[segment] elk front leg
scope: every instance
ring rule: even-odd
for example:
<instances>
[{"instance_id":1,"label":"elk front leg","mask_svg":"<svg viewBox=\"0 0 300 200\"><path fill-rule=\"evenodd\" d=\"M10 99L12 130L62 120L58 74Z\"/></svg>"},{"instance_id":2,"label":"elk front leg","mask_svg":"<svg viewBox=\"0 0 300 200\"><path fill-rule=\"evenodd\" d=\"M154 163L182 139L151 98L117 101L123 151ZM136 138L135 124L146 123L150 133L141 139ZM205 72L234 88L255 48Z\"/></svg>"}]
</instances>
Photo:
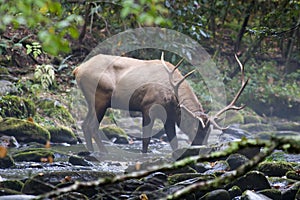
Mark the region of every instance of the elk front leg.
<instances>
[{"instance_id":1,"label":"elk front leg","mask_svg":"<svg viewBox=\"0 0 300 200\"><path fill-rule=\"evenodd\" d=\"M168 119L167 119L164 125L164 128L168 138L169 142L171 146L172 150L176 150L178 147L178 141L176 136L175 125L175 121Z\"/></svg>"},{"instance_id":2,"label":"elk front leg","mask_svg":"<svg viewBox=\"0 0 300 200\"><path fill-rule=\"evenodd\" d=\"M143 115L143 123L142 127L143 125L142 142L143 140L142 149L142 153L147 153L148 147L151 139L152 129L154 121L152 120L151 119L148 115Z\"/></svg>"}]
</instances>

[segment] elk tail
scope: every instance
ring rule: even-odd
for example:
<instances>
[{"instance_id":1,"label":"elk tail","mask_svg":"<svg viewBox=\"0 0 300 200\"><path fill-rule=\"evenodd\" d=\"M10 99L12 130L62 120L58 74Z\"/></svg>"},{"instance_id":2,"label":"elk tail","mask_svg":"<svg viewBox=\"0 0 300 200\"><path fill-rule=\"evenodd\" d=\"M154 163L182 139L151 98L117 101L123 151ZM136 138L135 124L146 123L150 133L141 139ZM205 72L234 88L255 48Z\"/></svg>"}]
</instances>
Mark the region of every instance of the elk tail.
<instances>
[{"instance_id":1,"label":"elk tail","mask_svg":"<svg viewBox=\"0 0 300 200\"><path fill-rule=\"evenodd\" d=\"M72 74L76 77L78 73L79 69L79 67L76 67L72 72Z\"/></svg>"}]
</instances>

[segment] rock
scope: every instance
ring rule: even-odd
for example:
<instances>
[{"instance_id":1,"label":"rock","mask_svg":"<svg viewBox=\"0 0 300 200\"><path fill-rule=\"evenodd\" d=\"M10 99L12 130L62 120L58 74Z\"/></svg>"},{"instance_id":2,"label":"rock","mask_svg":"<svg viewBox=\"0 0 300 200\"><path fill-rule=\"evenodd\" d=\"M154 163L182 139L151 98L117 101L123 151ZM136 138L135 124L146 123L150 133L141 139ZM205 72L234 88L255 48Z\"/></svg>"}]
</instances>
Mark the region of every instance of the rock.
<instances>
[{"instance_id":1,"label":"rock","mask_svg":"<svg viewBox=\"0 0 300 200\"><path fill-rule=\"evenodd\" d=\"M254 123L250 124L245 124L240 126L240 128L247 131L251 133L256 133L266 131L276 131L276 129L273 125L267 124Z\"/></svg>"},{"instance_id":2,"label":"rock","mask_svg":"<svg viewBox=\"0 0 300 200\"><path fill-rule=\"evenodd\" d=\"M36 142L44 144L46 144L46 142L50 140L50 134L46 129L42 127L37 124L27 120L23 120L14 118L4 118L0 123L0 135L14 136L17 140L19 142L25 142L23 143L32 142Z\"/></svg>"},{"instance_id":3,"label":"rock","mask_svg":"<svg viewBox=\"0 0 300 200\"><path fill-rule=\"evenodd\" d=\"M248 158L240 154L231 154L231 156L230 154L226 160L227 163L229 164L230 170L234 170L238 168L240 166L248 162L249 160Z\"/></svg>"},{"instance_id":4,"label":"rock","mask_svg":"<svg viewBox=\"0 0 300 200\"><path fill-rule=\"evenodd\" d=\"M138 187L144 184L144 182L140 180L134 179L130 179L128 180L127 180L121 183L122 184L122 188L126 191L131 192L135 191Z\"/></svg>"},{"instance_id":5,"label":"rock","mask_svg":"<svg viewBox=\"0 0 300 200\"><path fill-rule=\"evenodd\" d=\"M229 142L233 141L238 140L244 137L249 138L253 137L252 136L252 134L247 131L240 128L234 127L235 126L231 126L224 130L223 131L219 138L222 142Z\"/></svg>"},{"instance_id":6,"label":"rock","mask_svg":"<svg viewBox=\"0 0 300 200\"><path fill-rule=\"evenodd\" d=\"M34 103L30 100L25 98L11 95L7 95L0 98L0 116L2 116L4 118L8 117L23 118L33 117L35 114L35 107Z\"/></svg>"},{"instance_id":7,"label":"rock","mask_svg":"<svg viewBox=\"0 0 300 200\"><path fill-rule=\"evenodd\" d=\"M243 155L249 159L250 159L257 155L260 151L261 147L247 147L240 149L236 152L239 154Z\"/></svg>"},{"instance_id":8,"label":"rock","mask_svg":"<svg viewBox=\"0 0 300 200\"><path fill-rule=\"evenodd\" d=\"M1 196L10 195L8 196L13 195L11 196L15 195L22 194L19 192L11 189L5 188L0 188L0 199L1 197ZM15 200L14 198L13 200Z\"/></svg>"},{"instance_id":9,"label":"rock","mask_svg":"<svg viewBox=\"0 0 300 200\"><path fill-rule=\"evenodd\" d=\"M50 133L51 139L50 141L54 143L61 143L76 144L78 141L76 136L73 131L69 128L64 126L58 125L59 126L55 126L47 127L47 129Z\"/></svg>"},{"instance_id":10,"label":"rock","mask_svg":"<svg viewBox=\"0 0 300 200\"><path fill-rule=\"evenodd\" d=\"M125 168L125 173L130 173L135 171L146 170L150 167L158 165L162 165L170 162L172 161L165 159L167 158L161 158L157 159L151 159L142 163L138 162L135 164L131 165L130 164L126 170Z\"/></svg>"},{"instance_id":11,"label":"rock","mask_svg":"<svg viewBox=\"0 0 300 200\"><path fill-rule=\"evenodd\" d=\"M137 187L135 191L134 190L133 194L137 193L139 194L140 192L144 192L155 191L161 188L159 188L159 187L153 184L149 183L143 183L141 186Z\"/></svg>"},{"instance_id":12,"label":"rock","mask_svg":"<svg viewBox=\"0 0 300 200\"><path fill-rule=\"evenodd\" d=\"M159 187L164 187L166 182L167 182L167 178L168 178L166 174L161 172L157 172L153 173L147 176L142 179L144 182L153 184Z\"/></svg>"},{"instance_id":13,"label":"rock","mask_svg":"<svg viewBox=\"0 0 300 200\"><path fill-rule=\"evenodd\" d=\"M223 189L216 189L218 190L214 190L210 192L209 192L199 199L200 200L221 200L219 199L226 200L231 200L230 196L228 192L229 191L227 191Z\"/></svg>"},{"instance_id":14,"label":"rock","mask_svg":"<svg viewBox=\"0 0 300 200\"><path fill-rule=\"evenodd\" d=\"M4 80L0 80L0 96L3 96L9 94L16 93L17 91L17 89L13 83L8 80ZM0 74L0 79L1 79L1 75Z\"/></svg>"},{"instance_id":15,"label":"rock","mask_svg":"<svg viewBox=\"0 0 300 200\"><path fill-rule=\"evenodd\" d=\"M120 144L129 144L129 138L128 136L122 128L115 126L104 126L106 127L102 127L101 129L107 138L115 143Z\"/></svg>"},{"instance_id":16,"label":"rock","mask_svg":"<svg viewBox=\"0 0 300 200\"><path fill-rule=\"evenodd\" d=\"M217 161L216 161L210 170L209 170L205 172L204 173L204 174L208 174L217 173L217 174L221 173L221 174L230 169L230 168L229 164L225 161L221 160Z\"/></svg>"},{"instance_id":17,"label":"rock","mask_svg":"<svg viewBox=\"0 0 300 200\"><path fill-rule=\"evenodd\" d=\"M22 193L30 195L38 195L46 193L51 191L55 189L56 188L52 185L43 181L41 181L37 179L31 178L32 179L28 179L24 184L24 187L22 189Z\"/></svg>"},{"instance_id":18,"label":"rock","mask_svg":"<svg viewBox=\"0 0 300 200\"><path fill-rule=\"evenodd\" d=\"M0 146L9 147L17 147L18 149L19 145L19 144L14 136L8 136L4 135L0 137Z\"/></svg>"},{"instance_id":19,"label":"rock","mask_svg":"<svg viewBox=\"0 0 300 200\"><path fill-rule=\"evenodd\" d=\"M300 181L300 175L298 171L298 173L295 171L289 171L286 173L286 177L289 179L297 180Z\"/></svg>"},{"instance_id":20,"label":"rock","mask_svg":"<svg viewBox=\"0 0 300 200\"><path fill-rule=\"evenodd\" d=\"M81 193L77 192L67 192L69 193L65 193L56 197L55 196L55 200L66 200L64 199L71 200L89 200L89 198L85 195Z\"/></svg>"},{"instance_id":21,"label":"rock","mask_svg":"<svg viewBox=\"0 0 300 200\"><path fill-rule=\"evenodd\" d=\"M241 189L237 186L235 186L231 187L228 191L230 196L230 199L234 199L235 197L243 195L242 194L242 193Z\"/></svg>"},{"instance_id":22,"label":"rock","mask_svg":"<svg viewBox=\"0 0 300 200\"><path fill-rule=\"evenodd\" d=\"M197 173L180 173L182 174L178 174L170 175L168 178L168 184L171 185L185 181L190 182L198 182L203 181L210 180L215 178L215 176L210 174L209 175L205 175ZM186 181L189 180L191 181ZM192 179L194 180L191 180Z\"/></svg>"},{"instance_id":23,"label":"rock","mask_svg":"<svg viewBox=\"0 0 300 200\"><path fill-rule=\"evenodd\" d=\"M55 100L49 99L43 99L38 102L37 103L37 112L44 118L51 118L47 120L52 122L52 124L57 124L64 125L68 127L72 126L75 122L74 118L72 116L68 110L68 109L64 107L61 103Z\"/></svg>"},{"instance_id":24,"label":"rock","mask_svg":"<svg viewBox=\"0 0 300 200\"><path fill-rule=\"evenodd\" d=\"M229 187L229 188L236 185L237 186L243 191L248 190L254 190L256 191L265 189L269 189L271 188L269 183L266 177L261 172L255 171L250 171L245 175L239 178L226 186Z\"/></svg>"},{"instance_id":25,"label":"rock","mask_svg":"<svg viewBox=\"0 0 300 200\"><path fill-rule=\"evenodd\" d=\"M10 189L12 190L21 192L22 188L24 184L24 183L18 180L5 180L7 181L0 182L0 188L5 188Z\"/></svg>"},{"instance_id":26,"label":"rock","mask_svg":"<svg viewBox=\"0 0 300 200\"><path fill-rule=\"evenodd\" d=\"M30 195L18 194L20 195L12 195L4 196L0 196L0 200L30 200L38 198L36 197L38 196Z\"/></svg>"},{"instance_id":27,"label":"rock","mask_svg":"<svg viewBox=\"0 0 300 200\"><path fill-rule=\"evenodd\" d=\"M90 171L55 171L57 172L41 173L39 174L34 176L26 181L23 188L22 192L26 194L36 194L36 195L45 193L45 192L53 190L54 187L59 185L64 184L70 185L76 181L92 181L97 180L100 178L112 178L116 175L110 172ZM86 192L89 192L88 188L85 188ZM36 187L37 184L42 187Z\"/></svg>"},{"instance_id":28,"label":"rock","mask_svg":"<svg viewBox=\"0 0 300 200\"><path fill-rule=\"evenodd\" d=\"M20 161L33 162L53 162L54 158L54 154L50 149L44 148L32 148L17 152L13 155L14 160L17 161L22 162Z\"/></svg>"},{"instance_id":29,"label":"rock","mask_svg":"<svg viewBox=\"0 0 300 200\"><path fill-rule=\"evenodd\" d=\"M275 189L264 189L266 190L262 190L256 193L261 194L262 194L268 197L273 200L280 200L282 199L281 192L279 190Z\"/></svg>"},{"instance_id":30,"label":"rock","mask_svg":"<svg viewBox=\"0 0 300 200\"><path fill-rule=\"evenodd\" d=\"M210 163L208 162L200 162L202 163L197 163L191 166L191 167L197 171L199 173L203 173L207 171L208 170L212 169L212 167Z\"/></svg>"},{"instance_id":31,"label":"rock","mask_svg":"<svg viewBox=\"0 0 300 200\"><path fill-rule=\"evenodd\" d=\"M247 190L242 194L241 199L242 200L272 200L266 196L262 194L259 194L255 192L248 190Z\"/></svg>"},{"instance_id":32,"label":"rock","mask_svg":"<svg viewBox=\"0 0 300 200\"><path fill-rule=\"evenodd\" d=\"M286 188L283 192L282 190L282 199L295 199L296 195L298 192L300 188L300 181L297 182L292 185L287 189Z\"/></svg>"},{"instance_id":33,"label":"rock","mask_svg":"<svg viewBox=\"0 0 300 200\"><path fill-rule=\"evenodd\" d=\"M15 165L14 161L11 156L6 155L5 157L1 158L0 159L0 168L5 168L3 169L11 167Z\"/></svg>"},{"instance_id":34,"label":"rock","mask_svg":"<svg viewBox=\"0 0 300 200\"><path fill-rule=\"evenodd\" d=\"M70 156L69 159L69 163L73 164L71 165L87 166L93 166L92 163L91 163L84 159L78 156Z\"/></svg>"},{"instance_id":35,"label":"rock","mask_svg":"<svg viewBox=\"0 0 300 200\"><path fill-rule=\"evenodd\" d=\"M174 151L173 150L172 157L176 160L178 160L183 159L187 157L193 156L204 155L209 154L212 150L212 148L204 146L191 146L189 147L181 148Z\"/></svg>"},{"instance_id":36,"label":"rock","mask_svg":"<svg viewBox=\"0 0 300 200\"><path fill-rule=\"evenodd\" d=\"M275 176L280 177L285 175L288 171L292 171L293 169L292 165L290 163L286 162L263 162L258 165L258 171L262 172L263 173L268 176Z\"/></svg>"}]
</instances>

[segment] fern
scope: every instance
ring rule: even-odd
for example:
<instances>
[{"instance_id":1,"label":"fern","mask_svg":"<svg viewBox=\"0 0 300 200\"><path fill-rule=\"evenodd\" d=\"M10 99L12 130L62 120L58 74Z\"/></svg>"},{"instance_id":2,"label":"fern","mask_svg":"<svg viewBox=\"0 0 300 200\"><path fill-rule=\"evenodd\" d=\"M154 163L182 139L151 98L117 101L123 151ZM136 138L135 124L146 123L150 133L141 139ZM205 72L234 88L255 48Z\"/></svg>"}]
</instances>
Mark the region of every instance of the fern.
<instances>
[{"instance_id":1,"label":"fern","mask_svg":"<svg viewBox=\"0 0 300 200\"><path fill-rule=\"evenodd\" d=\"M34 78L41 83L41 84L44 89L49 89L49 88L54 82L55 78L55 74L54 67L51 65L37 65L36 70L35 68Z\"/></svg>"}]
</instances>

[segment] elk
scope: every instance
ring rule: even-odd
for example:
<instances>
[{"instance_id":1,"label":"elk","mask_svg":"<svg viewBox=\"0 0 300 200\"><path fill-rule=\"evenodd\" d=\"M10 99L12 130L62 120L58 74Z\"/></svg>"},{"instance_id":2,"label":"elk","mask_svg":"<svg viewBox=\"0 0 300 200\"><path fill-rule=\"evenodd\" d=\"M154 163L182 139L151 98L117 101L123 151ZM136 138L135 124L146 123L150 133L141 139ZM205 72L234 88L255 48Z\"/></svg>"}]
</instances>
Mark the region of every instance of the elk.
<instances>
[{"instance_id":1,"label":"elk","mask_svg":"<svg viewBox=\"0 0 300 200\"><path fill-rule=\"evenodd\" d=\"M98 54L74 69L73 73L75 76L77 84L82 91L88 105L88 112L82 126L88 150L93 151L92 139L94 139L98 147L101 152L108 152L101 140L99 132L99 125L103 118L108 108L121 109L131 111L138 111L142 113L142 153L147 152L152 132L153 124L156 119L161 119L164 124L164 128L173 151L178 148L178 143L175 130L176 123L180 129L188 135L193 145L201 145L206 143L210 130L210 124L214 125L217 129L225 129L217 124L215 120L222 114L229 110L241 110L244 106L239 107L234 105L243 91L249 80L244 81L244 69L237 57L235 57L242 71L242 86L230 104L218 112L212 117L208 116L204 111L200 102L186 80L193 72L188 73L184 76L179 72L178 68L181 62L175 66L168 62L164 62L164 57L162 52L161 60L141 60L132 58L100 54Z\"/></svg>"}]
</instances>

